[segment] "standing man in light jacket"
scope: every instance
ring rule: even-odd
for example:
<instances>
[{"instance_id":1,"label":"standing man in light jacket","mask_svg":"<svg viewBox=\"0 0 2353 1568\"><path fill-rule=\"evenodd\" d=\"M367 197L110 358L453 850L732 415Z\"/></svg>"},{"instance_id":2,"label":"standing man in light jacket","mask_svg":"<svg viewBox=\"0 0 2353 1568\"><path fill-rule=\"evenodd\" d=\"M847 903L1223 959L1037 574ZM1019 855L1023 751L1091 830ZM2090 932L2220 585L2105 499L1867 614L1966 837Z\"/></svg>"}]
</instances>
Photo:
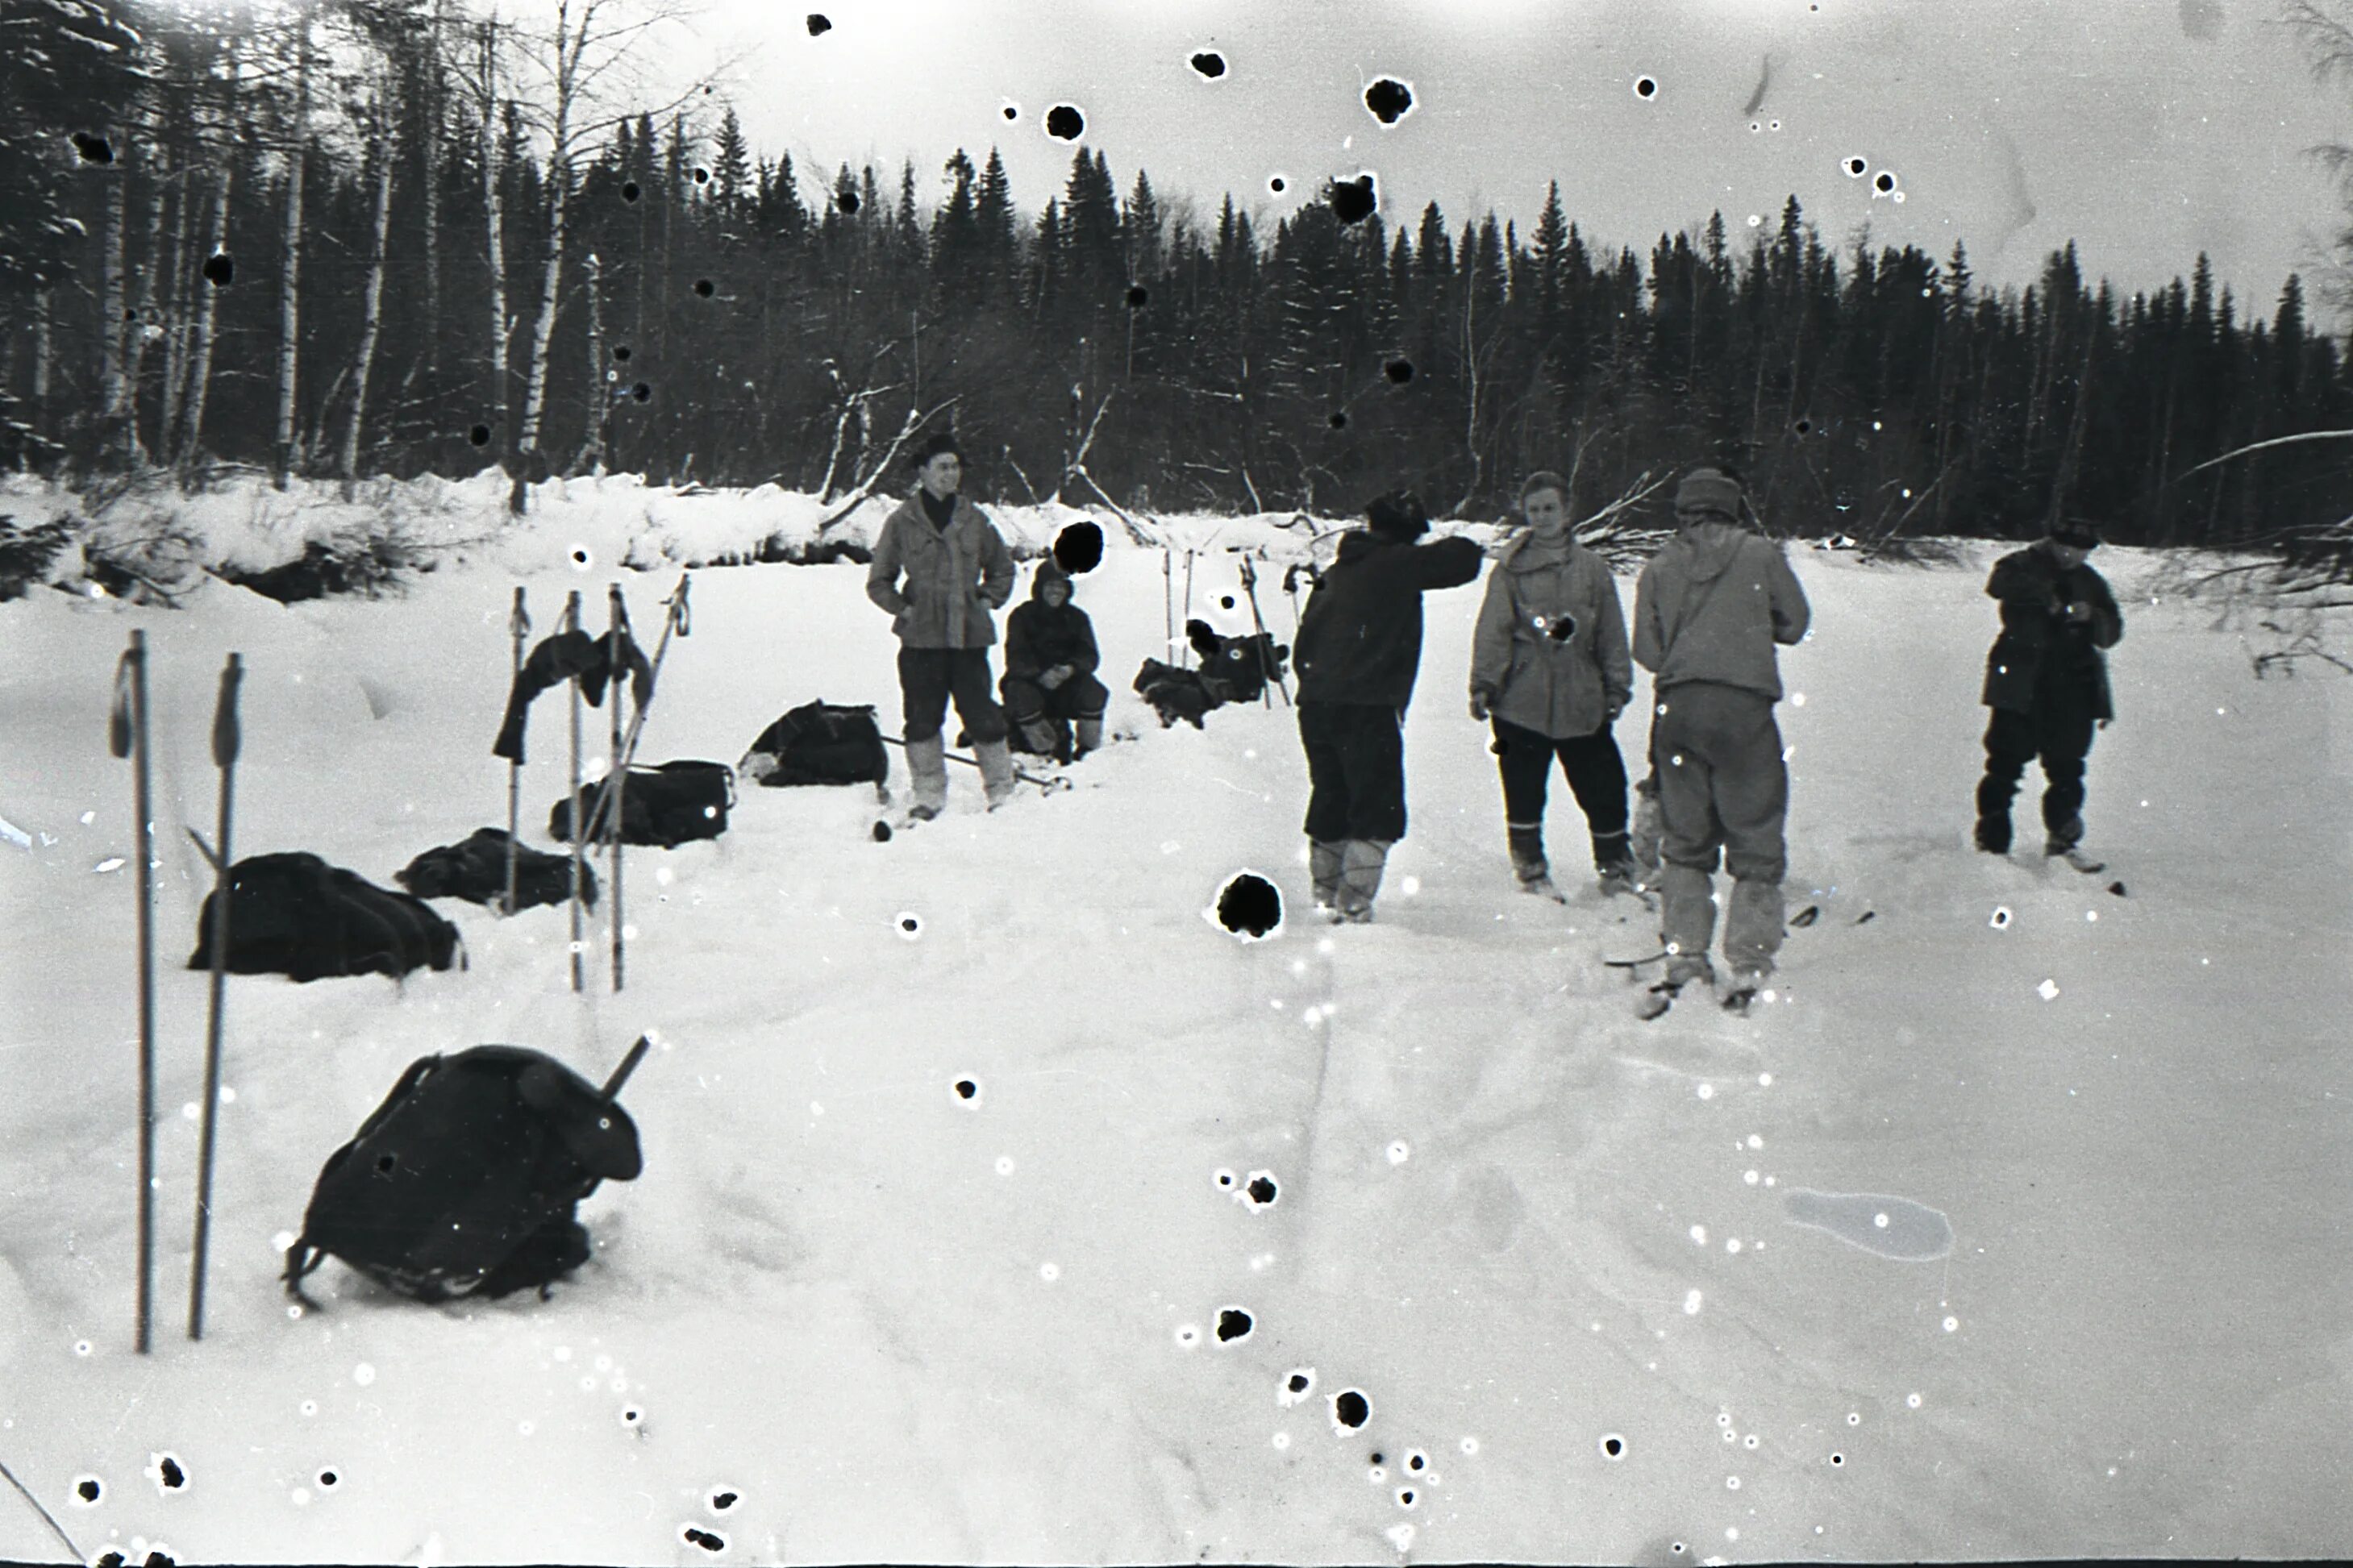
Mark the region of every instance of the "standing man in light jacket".
<instances>
[{"instance_id":1,"label":"standing man in light jacket","mask_svg":"<svg viewBox=\"0 0 2353 1568\"><path fill-rule=\"evenodd\" d=\"M1529 529L1504 545L1494 562L1476 624L1470 678L1470 711L1474 720L1492 720L1503 787L1510 860L1522 890L1566 901L1550 876L1543 836L1548 776L1556 757L1587 822L1600 889L1604 895L1635 890L1636 871L1629 852L1626 773L1612 727L1633 690L1628 637L1615 584L1605 561L1576 541L1567 512L1568 483L1556 473L1539 470L1524 482L1520 507Z\"/></svg>"},{"instance_id":2,"label":"standing man in light jacket","mask_svg":"<svg viewBox=\"0 0 2353 1568\"><path fill-rule=\"evenodd\" d=\"M1771 972L1783 937L1788 775L1773 707L1782 694L1775 647L1800 642L1810 620L1808 600L1778 547L1741 526L1744 495L1736 479L1704 467L1683 479L1674 501L1679 532L1643 570L1638 582L1633 658L1654 676L1655 723L1652 735L1663 827L1662 934L1669 971L1651 1002L1661 1011L1684 984L1716 980L1709 956L1715 919L1713 878L1720 853L1734 880L1723 945L1731 977L1721 1000L1744 1009Z\"/></svg>"},{"instance_id":3,"label":"standing man in light jacket","mask_svg":"<svg viewBox=\"0 0 2353 1568\"><path fill-rule=\"evenodd\" d=\"M894 616L906 748L915 798L911 816L928 820L944 808L947 787L943 724L950 699L974 746L990 810L1008 797L1016 784L1005 715L994 698L987 650L997 640L991 613L1008 600L1017 576L1012 555L982 510L960 496L962 454L952 435L942 433L928 440L918 454L919 489L888 518L877 541L867 580L868 597Z\"/></svg>"}]
</instances>

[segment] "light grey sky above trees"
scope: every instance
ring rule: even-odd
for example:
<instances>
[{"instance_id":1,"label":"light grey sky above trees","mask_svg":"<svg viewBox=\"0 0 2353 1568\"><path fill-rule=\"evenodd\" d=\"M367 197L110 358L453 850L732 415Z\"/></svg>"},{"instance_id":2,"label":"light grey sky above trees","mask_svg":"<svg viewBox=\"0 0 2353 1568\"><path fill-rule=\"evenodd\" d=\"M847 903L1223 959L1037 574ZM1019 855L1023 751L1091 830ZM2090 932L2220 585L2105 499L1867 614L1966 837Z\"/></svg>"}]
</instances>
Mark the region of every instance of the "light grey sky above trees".
<instances>
[{"instance_id":1,"label":"light grey sky above trees","mask_svg":"<svg viewBox=\"0 0 2353 1568\"><path fill-rule=\"evenodd\" d=\"M2266 314L2290 269L2313 277L2339 210L2329 180L2303 153L2316 142L2353 139L2353 103L2315 83L2273 0L721 0L695 26L707 49L678 51L682 70L713 49L741 57L723 84L758 152L790 152L807 175L871 161L891 174L911 154L927 203L952 149L1000 147L1025 210L1060 192L1071 152L1041 127L1050 104L1075 102L1124 193L1142 164L1165 199L1188 197L1206 220L1225 191L1269 220L1335 174L1377 174L1387 220L1412 222L1434 196L1454 227L1489 205L1527 228L1556 176L1569 213L1595 240L1645 251L1657 236L1723 211L1737 237L1752 213L1770 226L1789 193L1841 247L1867 222L1874 243L1917 243L1941 258L1961 237L1988 281L2030 280L2046 251L2073 237L2088 270L2130 289L2159 286L2210 251L2219 278ZM1415 110L1386 129L1363 107L1362 88L1385 74L1412 84ZM1898 174L1903 205L1841 171L1850 155ZM1229 74L1211 82L1187 64L1204 47L1222 53ZM1645 74L1659 85L1648 102L1632 87ZM811 37L811 9L833 25Z\"/></svg>"}]
</instances>

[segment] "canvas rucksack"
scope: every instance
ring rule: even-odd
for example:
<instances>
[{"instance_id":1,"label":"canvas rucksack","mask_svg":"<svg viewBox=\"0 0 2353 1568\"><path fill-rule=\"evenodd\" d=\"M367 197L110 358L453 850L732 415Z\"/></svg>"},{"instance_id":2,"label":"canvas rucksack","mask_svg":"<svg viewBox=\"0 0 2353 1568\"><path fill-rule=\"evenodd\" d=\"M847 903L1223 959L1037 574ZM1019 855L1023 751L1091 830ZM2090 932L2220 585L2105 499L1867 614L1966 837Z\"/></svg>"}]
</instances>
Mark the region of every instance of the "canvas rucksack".
<instances>
[{"instance_id":1,"label":"canvas rucksack","mask_svg":"<svg viewBox=\"0 0 2353 1568\"><path fill-rule=\"evenodd\" d=\"M282 973L301 983L343 974L380 973L397 978L420 966L447 971L460 949L457 929L415 896L382 889L306 851L255 855L230 868L227 971L240 973ZM214 893L206 895L199 917L197 944L185 967L199 970L211 968Z\"/></svg>"},{"instance_id":2,"label":"canvas rucksack","mask_svg":"<svg viewBox=\"0 0 2353 1568\"><path fill-rule=\"evenodd\" d=\"M284 1279L288 1293L301 1297L302 1280L331 1254L397 1293L428 1303L468 1295L500 1297L528 1287L546 1288L589 1258L589 1242L573 1210L603 1180L631 1181L643 1168L635 1123L609 1095L543 1052L507 1045L485 1045L417 1060L350 1141L328 1158L317 1180L300 1237L287 1251ZM635 1050L614 1082L617 1087L643 1051Z\"/></svg>"},{"instance_id":3,"label":"canvas rucksack","mask_svg":"<svg viewBox=\"0 0 2353 1568\"><path fill-rule=\"evenodd\" d=\"M422 852L394 878L418 899L456 898L484 905L500 904L505 898L508 837L502 828L480 827L463 841ZM566 902L570 899L572 858L520 845L516 846L516 909ZM585 862L580 868L584 904L593 910L598 899L595 869Z\"/></svg>"},{"instance_id":4,"label":"canvas rucksack","mask_svg":"<svg viewBox=\"0 0 2353 1568\"><path fill-rule=\"evenodd\" d=\"M885 783L890 767L872 705L833 705L819 700L787 711L761 732L739 765L739 772L771 787Z\"/></svg>"},{"instance_id":5,"label":"canvas rucksack","mask_svg":"<svg viewBox=\"0 0 2353 1568\"><path fill-rule=\"evenodd\" d=\"M683 759L652 767L629 766L622 794L621 839L624 843L673 847L681 842L717 837L727 829L729 811L734 801L733 771L721 763ZM549 818L549 836L564 843L571 840L571 803L569 795L556 801ZM599 787L583 787L584 814L592 826L591 838L600 841L607 835L599 826Z\"/></svg>"}]
</instances>

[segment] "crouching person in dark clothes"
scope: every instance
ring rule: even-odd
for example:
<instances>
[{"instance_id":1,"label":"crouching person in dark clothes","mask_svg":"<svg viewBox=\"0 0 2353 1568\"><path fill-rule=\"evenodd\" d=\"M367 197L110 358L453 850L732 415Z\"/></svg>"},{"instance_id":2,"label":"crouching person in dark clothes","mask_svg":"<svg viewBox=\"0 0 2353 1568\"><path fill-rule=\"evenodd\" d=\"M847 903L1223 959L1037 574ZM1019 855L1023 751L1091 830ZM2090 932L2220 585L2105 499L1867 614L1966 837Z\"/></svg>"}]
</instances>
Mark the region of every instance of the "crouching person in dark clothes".
<instances>
[{"instance_id":1,"label":"crouching person in dark clothes","mask_svg":"<svg viewBox=\"0 0 2353 1568\"><path fill-rule=\"evenodd\" d=\"M1016 737L1028 751L1066 763L1100 747L1108 691L1095 676L1100 658L1089 616L1071 602L1073 581L1050 556L1039 562L1029 600L1015 609L1008 619L1002 700Z\"/></svg>"},{"instance_id":2,"label":"crouching person in dark clothes","mask_svg":"<svg viewBox=\"0 0 2353 1568\"><path fill-rule=\"evenodd\" d=\"M2047 856L2075 856L2084 833L2084 767L2095 730L2113 719L2113 701L2103 650L2114 647L2124 634L2120 610L2103 576L2085 563L2085 555L2100 542L2094 524L2081 521L2060 523L2044 540L1997 561L1985 591L2000 602L2002 629L1990 651L1980 700L1992 710L1984 741L1988 764L1978 788L1975 843L1980 851L2007 855L2011 844L2010 805L2027 765L2039 757L2048 784L2041 803Z\"/></svg>"},{"instance_id":3,"label":"crouching person in dark clothes","mask_svg":"<svg viewBox=\"0 0 2353 1568\"><path fill-rule=\"evenodd\" d=\"M1810 622L1810 605L1780 548L1741 526L1744 495L1736 480L1714 468L1699 468L1682 479L1674 503L1679 531L1639 577L1632 657L1654 674L1655 718L1651 739L1663 826L1662 944L1669 954L1665 990L1715 978L1709 954L1716 921L1712 880L1720 855L1734 880L1723 948L1733 973L1725 1000L1743 1006L1771 972L1783 938L1788 773L1773 708L1782 694L1776 648L1800 641Z\"/></svg>"},{"instance_id":4,"label":"crouching person in dark clothes","mask_svg":"<svg viewBox=\"0 0 2353 1568\"><path fill-rule=\"evenodd\" d=\"M912 815L929 819L944 808L947 786L943 723L950 699L973 743L991 810L1016 787L1004 713L994 700L987 649L997 640L991 613L1009 599L1017 574L1012 556L980 508L959 497L962 456L952 437L942 433L927 442L918 455L920 487L886 521L876 543L866 586L870 599L894 616L907 754L915 798Z\"/></svg>"},{"instance_id":5,"label":"crouching person in dark clothes","mask_svg":"<svg viewBox=\"0 0 2353 1568\"><path fill-rule=\"evenodd\" d=\"M1298 721L1313 787L1305 821L1316 904L1332 921L1369 921L1389 848L1407 831L1401 727L1418 670L1423 632L1422 592L1470 584L1479 574L1483 552L1474 540L1454 538L1418 546L1430 523L1420 500L1402 490L1377 499L1367 507L1368 530L1347 534L1308 603L1293 645L1300 679Z\"/></svg>"}]
</instances>

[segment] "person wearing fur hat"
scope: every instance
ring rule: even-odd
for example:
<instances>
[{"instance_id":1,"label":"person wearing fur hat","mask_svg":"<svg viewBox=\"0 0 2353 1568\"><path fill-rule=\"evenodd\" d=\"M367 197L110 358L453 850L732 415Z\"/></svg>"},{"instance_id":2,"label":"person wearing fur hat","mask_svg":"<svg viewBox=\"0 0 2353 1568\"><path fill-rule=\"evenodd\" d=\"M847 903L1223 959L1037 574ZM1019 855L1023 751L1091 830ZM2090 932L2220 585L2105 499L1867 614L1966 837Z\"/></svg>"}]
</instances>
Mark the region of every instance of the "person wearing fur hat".
<instances>
[{"instance_id":1,"label":"person wearing fur hat","mask_svg":"<svg viewBox=\"0 0 2353 1568\"><path fill-rule=\"evenodd\" d=\"M2010 805L2027 765L2039 758L2047 782L2042 803L2046 855L2076 858L2083 834L2084 772L2095 731L2113 720L2113 701L2104 653L2124 635L2121 614L2109 585L2084 560L2099 542L2097 529L2088 521L2071 520L2055 524L2046 538L1997 561L1984 591L1999 602L2001 629L1989 653L1980 701L1992 710L1983 742L1988 762L1976 793L1975 846L1984 852L2006 856L2011 846Z\"/></svg>"},{"instance_id":2,"label":"person wearing fur hat","mask_svg":"<svg viewBox=\"0 0 2353 1568\"><path fill-rule=\"evenodd\" d=\"M1110 694L1094 674L1100 658L1090 616L1071 602L1072 578L1050 556L1039 562L1029 597L1008 618L1002 699L1015 738L1029 752L1067 763L1101 746L1103 721Z\"/></svg>"},{"instance_id":3,"label":"person wearing fur hat","mask_svg":"<svg viewBox=\"0 0 2353 1568\"><path fill-rule=\"evenodd\" d=\"M1296 713L1312 783L1305 824L1315 901L1329 920L1369 921L1389 849L1407 831L1401 727L1418 671L1423 630L1422 593L1468 584L1478 576L1483 553L1476 542L1460 537L1418 544L1430 524L1422 501L1408 490L1382 495L1367 506L1367 529L1347 533L1310 598L1294 640L1294 662L1301 678Z\"/></svg>"},{"instance_id":4,"label":"person wearing fur hat","mask_svg":"<svg viewBox=\"0 0 2353 1568\"><path fill-rule=\"evenodd\" d=\"M920 483L914 494L889 516L876 542L866 584L869 599L894 616L907 755L915 800L911 815L928 820L945 807L947 783L943 723L950 699L974 746L991 810L1010 795L1016 784L1005 715L994 699L987 650L997 639L991 614L1008 600L1017 576L1014 559L984 511L959 495L963 458L952 436L942 432L926 442L916 456Z\"/></svg>"},{"instance_id":5,"label":"person wearing fur hat","mask_svg":"<svg viewBox=\"0 0 2353 1568\"><path fill-rule=\"evenodd\" d=\"M1471 717L1492 721L1503 786L1510 860L1522 890L1561 900L1549 874L1543 833L1549 772L1556 758L1588 823L1594 861L1603 893L1633 892L1637 876L1628 847L1627 776L1612 728L1633 691L1628 637L1615 584L1604 561L1575 540L1567 512L1567 482L1556 473L1537 472L1524 482L1520 506L1529 528L1502 547L1491 574L1474 632L1470 684Z\"/></svg>"},{"instance_id":6,"label":"person wearing fur hat","mask_svg":"<svg viewBox=\"0 0 2353 1568\"><path fill-rule=\"evenodd\" d=\"M1638 581L1632 657L1653 674L1654 720L1651 747L1658 775L1662 829L1662 940L1669 968L1654 1005L1662 1005L1685 983L1715 981L1709 952L1716 921L1712 881L1720 857L1733 879L1723 950L1732 973L1723 998L1728 1005L1744 1008L1771 972L1783 937L1788 776L1774 707L1782 694L1776 648L1801 641L1810 622L1810 605L1780 548L1742 526L1745 497L1737 480L1715 468L1702 467L1682 479L1674 501L1679 531L1645 567Z\"/></svg>"}]
</instances>

